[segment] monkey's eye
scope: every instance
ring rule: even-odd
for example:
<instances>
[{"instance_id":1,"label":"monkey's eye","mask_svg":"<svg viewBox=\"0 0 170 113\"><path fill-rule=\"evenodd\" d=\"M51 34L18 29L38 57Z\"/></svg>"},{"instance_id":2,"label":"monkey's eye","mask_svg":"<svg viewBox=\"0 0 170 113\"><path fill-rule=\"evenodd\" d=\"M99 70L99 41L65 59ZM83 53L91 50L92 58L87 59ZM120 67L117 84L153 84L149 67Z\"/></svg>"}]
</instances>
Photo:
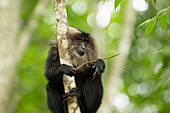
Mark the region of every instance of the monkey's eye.
<instances>
[{"instance_id":1,"label":"monkey's eye","mask_svg":"<svg viewBox=\"0 0 170 113\"><path fill-rule=\"evenodd\" d=\"M82 42L82 39L79 38L78 41L81 42Z\"/></svg>"},{"instance_id":2,"label":"monkey's eye","mask_svg":"<svg viewBox=\"0 0 170 113\"><path fill-rule=\"evenodd\" d=\"M85 43L88 44L90 42L86 40Z\"/></svg>"}]
</instances>

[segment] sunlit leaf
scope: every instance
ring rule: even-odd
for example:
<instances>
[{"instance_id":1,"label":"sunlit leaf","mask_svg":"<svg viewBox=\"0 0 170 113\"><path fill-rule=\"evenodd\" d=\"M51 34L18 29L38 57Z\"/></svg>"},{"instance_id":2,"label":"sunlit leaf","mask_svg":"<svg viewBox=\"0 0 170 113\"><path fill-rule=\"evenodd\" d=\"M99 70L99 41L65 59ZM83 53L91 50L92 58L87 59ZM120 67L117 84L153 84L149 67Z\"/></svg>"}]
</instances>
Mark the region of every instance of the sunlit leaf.
<instances>
[{"instance_id":1,"label":"sunlit leaf","mask_svg":"<svg viewBox=\"0 0 170 113\"><path fill-rule=\"evenodd\" d=\"M139 25L138 28L150 22L152 20L150 19L147 20Z\"/></svg>"},{"instance_id":2,"label":"sunlit leaf","mask_svg":"<svg viewBox=\"0 0 170 113\"><path fill-rule=\"evenodd\" d=\"M156 19L153 20L147 24L145 31L145 38L148 36L153 29L156 23Z\"/></svg>"},{"instance_id":3,"label":"sunlit leaf","mask_svg":"<svg viewBox=\"0 0 170 113\"><path fill-rule=\"evenodd\" d=\"M115 5L114 3L115 9L116 9L118 5L119 5L122 0L115 0Z\"/></svg>"},{"instance_id":4,"label":"sunlit leaf","mask_svg":"<svg viewBox=\"0 0 170 113\"><path fill-rule=\"evenodd\" d=\"M159 20L160 25L162 29L163 30L166 24L167 20L167 15L164 15L160 17Z\"/></svg>"}]
</instances>

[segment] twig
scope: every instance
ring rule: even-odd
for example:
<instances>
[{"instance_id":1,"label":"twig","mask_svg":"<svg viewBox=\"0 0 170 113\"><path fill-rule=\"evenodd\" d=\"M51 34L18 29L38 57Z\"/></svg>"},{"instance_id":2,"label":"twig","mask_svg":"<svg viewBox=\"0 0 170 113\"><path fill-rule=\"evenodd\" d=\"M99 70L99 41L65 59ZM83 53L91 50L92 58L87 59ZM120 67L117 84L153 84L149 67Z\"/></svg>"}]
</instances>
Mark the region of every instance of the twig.
<instances>
[{"instance_id":1,"label":"twig","mask_svg":"<svg viewBox=\"0 0 170 113\"><path fill-rule=\"evenodd\" d=\"M94 60L92 61L88 61L82 64L78 67L75 69L77 70L83 66L84 65L90 63L96 62L98 60ZM102 58L100 59L103 60L108 59L119 55L119 53L116 54L108 57Z\"/></svg>"}]
</instances>

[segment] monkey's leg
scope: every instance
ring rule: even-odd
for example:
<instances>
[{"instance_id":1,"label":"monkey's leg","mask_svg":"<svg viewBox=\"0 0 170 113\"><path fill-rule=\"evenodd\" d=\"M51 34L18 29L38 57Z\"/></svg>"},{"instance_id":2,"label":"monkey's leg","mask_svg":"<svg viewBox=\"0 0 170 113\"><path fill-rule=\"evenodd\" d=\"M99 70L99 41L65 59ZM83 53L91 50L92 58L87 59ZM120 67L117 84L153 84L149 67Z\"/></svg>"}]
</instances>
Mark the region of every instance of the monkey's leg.
<instances>
[{"instance_id":1,"label":"monkey's leg","mask_svg":"<svg viewBox=\"0 0 170 113\"><path fill-rule=\"evenodd\" d=\"M48 106L52 113L64 113L63 107L64 109L62 102L62 95L63 93L62 88L55 86L57 85L52 85L48 83L46 87L47 93L47 102Z\"/></svg>"}]
</instances>

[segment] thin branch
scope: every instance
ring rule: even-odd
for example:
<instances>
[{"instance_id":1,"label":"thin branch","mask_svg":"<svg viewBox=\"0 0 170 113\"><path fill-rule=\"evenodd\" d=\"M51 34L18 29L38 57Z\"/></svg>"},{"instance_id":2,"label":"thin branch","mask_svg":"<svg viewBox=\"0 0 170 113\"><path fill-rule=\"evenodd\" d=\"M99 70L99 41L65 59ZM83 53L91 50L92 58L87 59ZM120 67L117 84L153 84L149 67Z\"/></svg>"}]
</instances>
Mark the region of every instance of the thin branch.
<instances>
[{"instance_id":1,"label":"thin branch","mask_svg":"<svg viewBox=\"0 0 170 113\"><path fill-rule=\"evenodd\" d=\"M107 57L101 59L103 60L107 59L118 56L119 54L118 52L117 54Z\"/></svg>"},{"instance_id":2,"label":"thin branch","mask_svg":"<svg viewBox=\"0 0 170 113\"><path fill-rule=\"evenodd\" d=\"M78 67L75 69L77 70L83 66L84 65L90 63L96 62L98 60L94 60L92 61L88 61L82 64ZM103 60L108 59L119 55L119 53L116 54L108 57L102 58L100 59Z\"/></svg>"}]
</instances>

